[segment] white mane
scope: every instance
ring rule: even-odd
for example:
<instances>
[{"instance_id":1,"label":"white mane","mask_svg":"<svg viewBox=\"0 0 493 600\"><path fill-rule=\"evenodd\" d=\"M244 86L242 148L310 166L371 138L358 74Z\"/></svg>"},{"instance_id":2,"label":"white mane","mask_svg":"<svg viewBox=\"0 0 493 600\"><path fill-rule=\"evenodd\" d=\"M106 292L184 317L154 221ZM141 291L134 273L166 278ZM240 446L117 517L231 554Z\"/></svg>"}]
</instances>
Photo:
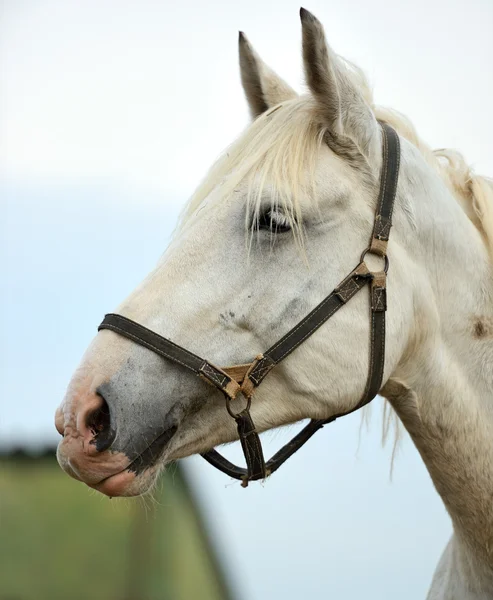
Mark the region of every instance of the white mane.
<instances>
[{"instance_id":1,"label":"white mane","mask_svg":"<svg viewBox=\"0 0 493 600\"><path fill-rule=\"evenodd\" d=\"M266 181L269 181L269 195L273 208L281 207L298 239L301 239L300 220L302 189L306 192L305 197L315 198L315 191L312 180L306 180L306 173L313 173L325 132L314 119L314 108L312 100L308 97L300 97L280 104L266 112L253 121L244 132L223 154L213 166L184 209L181 221L182 226L196 213L206 198L217 188L215 202L219 201L229 195L243 182L248 182L247 206L251 209L246 212L258 219L260 202L264 195Z\"/></svg>"},{"instance_id":2,"label":"white mane","mask_svg":"<svg viewBox=\"0 0 493 600\"><path fill-rule=\"evenodd\" d=\"M302 236L299 225L302 208L301 192L305 190L304 198L316 198L312 178L306 178L306 173L314 173L318 153L327 132L317 119L315 104L310 96L301 96L280 104L264 113L252 122L243 133L223 154L216 162L184 208L179 227L185 226L189 218L196 213L206 198L218 187L215 202L227 196L244 181L248 182L247 204L252 208L247 213L257 217L266 181L269 181L269 193L273 208L281 206L298 238ZM481 233L488 248L493 255L493 180L475 173L458 151L447 149L433 150L420 138L411 122L402 114L394 110L374 105L371 90L364 73L357 67L341 58L340 68L346 68L348 74L372 109L376 118L389 124L419 150L428 163L436 169L459 203L468 217Z\"/></svg>"},{"instance_id":3,"label":"white mane","mask_svg":"<svg viewBox=\"0 0 493 600\"><path fill-rule=\"evenodd\" d=\"M424 142L420 139L414 127L407 117L394 110L375 106L374 111L377 118L388 123L396 129L396 131L418 148L429 164L436 169L459 203L468 217L481 233L489 250L493 256L493 182L491 178L476 174L459 151L444 148L433 150Z\"/></svg>"}]
</instances>

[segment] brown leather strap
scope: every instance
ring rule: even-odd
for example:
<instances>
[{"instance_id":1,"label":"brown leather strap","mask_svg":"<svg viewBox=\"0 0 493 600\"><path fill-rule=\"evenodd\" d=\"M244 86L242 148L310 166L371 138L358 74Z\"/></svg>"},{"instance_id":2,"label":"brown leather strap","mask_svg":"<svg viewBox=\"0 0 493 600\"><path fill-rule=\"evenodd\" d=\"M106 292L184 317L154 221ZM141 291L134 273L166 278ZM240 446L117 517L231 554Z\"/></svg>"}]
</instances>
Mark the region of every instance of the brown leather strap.
<instances>
[{"instance_id":1,"label":"brown leather strap","mask_svg":"<svg viewBox=\"0 0 493 600\"><path fill-rule=\"evenodd\" d=\"M334 416L326 420L312 420L293 438L278 451L265 465L265 474L258 476L251 477L246 469L236 466L215 450L212 450L201 454L202 457L219 470L231 477L242 481L245 488L248 481L262 479L272 474L287 460L309 440L314 434L326 424L334 421L338 417Z\"/></svg>"},{"instance_id":2,"label":"brown leather strap","mask_svg":"<svg viewBox=\"0 0 493 600\"><path fill-rule=\"evenodd\" d=\"M380 189L370 248L372 252L381 256L385 256L391 228L394 203L397 187L399 167L400 165L400 144L398 135L390 126L385 123L380 123L382 130L382 168L380 180Z\"/></svg>"},{"instance_id":3,"label":"brown leather strap","mask_svg":"<svg viewBox=\"0 0 493 600\"><path fill-rule=\"evenodd\" d=\"M248 480L252 480L264 478L267 476L265 463L260 439L248 409L246 409L235 416L240 441L247 465L247 472L244 481L244 486L248 485Z\"/></svg>"},{"instance_id":4,"label":"brown leather strap","mask_svg":"<svg viewBox=\"0 0 493 600\"><path fill-rule=\"evenodd\" d=\"M203 377L230 397L234 397L233 391L240 387L231 376L219 368L193 353L134 321L118 314L106 314L97 331L105 329L113 331L149 349L155 353Z\"/></svg>"},{"instance_id":5,"label":"brown leather strap","mask_svg":"<svg viewBox=\"0 0 493 600\"><path fill-rule=\"evenodd\" d=\"M249 377L257 387L272 368L292 352L345 304L361 289L370 281L371 275L365 263L361 262L336 288L301 321L267 351L252 370Z\"/></svg>"}]
</instances>

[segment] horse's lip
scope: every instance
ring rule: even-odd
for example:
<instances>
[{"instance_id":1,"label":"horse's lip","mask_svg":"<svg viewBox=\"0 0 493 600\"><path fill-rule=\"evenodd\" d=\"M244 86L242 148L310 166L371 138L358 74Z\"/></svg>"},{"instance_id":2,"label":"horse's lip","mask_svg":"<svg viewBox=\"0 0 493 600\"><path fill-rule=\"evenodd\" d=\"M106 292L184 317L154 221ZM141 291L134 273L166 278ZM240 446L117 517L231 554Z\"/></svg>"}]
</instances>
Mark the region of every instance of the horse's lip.
<instances>
[{"instance_id":1,"label":"horse's lip","mask_svg":"<svg viewBox=\"0 0 493 600\"><path fill-rule=\"evenodd\" d=\"M138 495L147 489L152 481L152 478L142 486L142 477L138 476L144 472L148 471L154 467L158 459L162 457L164 449L176 432L177 426L173 426L164 431L142 452L127 466L123 469L104 478L96 484L86 484L100 492L111 497L116 496L133 496ZM157 456L154 452L159 449Z\"/></svg>"},{"instance_id":2,"label":"horse's lip","mask_svg":"<svg viewBox=\"0 0 493 600\"><path fill-rule=\"evenodd\" d=\"M127 496L132 496L139 495L142 491L139 486L132 485L138 477L135 474L125 469L105 478L96 484L87 484L92 488L110 497Z\"/></svg>"}]
</instances>

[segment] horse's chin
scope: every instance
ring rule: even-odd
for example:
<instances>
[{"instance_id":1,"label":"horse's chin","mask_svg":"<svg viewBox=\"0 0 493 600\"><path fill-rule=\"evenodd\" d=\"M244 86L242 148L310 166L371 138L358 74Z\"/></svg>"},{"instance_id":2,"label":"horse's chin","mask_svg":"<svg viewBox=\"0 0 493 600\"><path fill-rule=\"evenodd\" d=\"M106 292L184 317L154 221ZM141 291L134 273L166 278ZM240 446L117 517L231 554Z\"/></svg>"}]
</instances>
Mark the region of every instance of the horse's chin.
<instances>
[{"instance_id":1,"label":"horse's chin","mask_svg":"<svg viewBox=\"0 0 493 600\"><path fill-rule=\"evenodd\" d=\"M129 469L123 470L104 479L98 483L94 484L87 484L92 488L109 497L130 497L142 495L150 491L155 484L159 471L159 467L151 467L137 474Z\"/></svg>"}]
</instances>

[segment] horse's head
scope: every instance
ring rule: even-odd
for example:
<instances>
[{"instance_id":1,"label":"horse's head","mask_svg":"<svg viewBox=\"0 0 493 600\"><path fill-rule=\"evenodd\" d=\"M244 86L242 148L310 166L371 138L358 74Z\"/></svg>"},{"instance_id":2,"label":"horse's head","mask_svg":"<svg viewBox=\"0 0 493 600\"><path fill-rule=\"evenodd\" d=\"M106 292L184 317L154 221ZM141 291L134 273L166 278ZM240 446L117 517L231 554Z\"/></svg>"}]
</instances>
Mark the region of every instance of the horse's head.
<instances>
[{"instance_id":1,"label":"horse's head","mask_svg":"<svg viewBox=\"0 0 493 600\"><path fill-rule=\"evenodd\" d=\"M327 46L321 24L308 12L302 10L303 56L309 95L300 97L259 59L244 36L240 33L240 63L242 80L254 121L218 162L191 200L171 244L158 266L116 311L161 334L218 365L248 363L298 322L356 265L372 231L382 161L380 128L361 87L359 72L342 61ZM97 334L72 380L65 399L56 416L57 429L64 434L58 453L60 464L70 474L108 495L133 495L147 490L160 465L238 438L235 425L225 409L223 396L198 376L109 330ZM355 407L362 395L368 374L368 294L359 294L272 372L255 394L251 410L257 429L264 430L308 418L324 419ZM389 293L399 286L399 302L390 305L385 370L387 377L404 351L408 336L411 294L405 294L410 285L396 268ZM389 254L398 252L396 241Z\"/></svg>"}]
</instances>

